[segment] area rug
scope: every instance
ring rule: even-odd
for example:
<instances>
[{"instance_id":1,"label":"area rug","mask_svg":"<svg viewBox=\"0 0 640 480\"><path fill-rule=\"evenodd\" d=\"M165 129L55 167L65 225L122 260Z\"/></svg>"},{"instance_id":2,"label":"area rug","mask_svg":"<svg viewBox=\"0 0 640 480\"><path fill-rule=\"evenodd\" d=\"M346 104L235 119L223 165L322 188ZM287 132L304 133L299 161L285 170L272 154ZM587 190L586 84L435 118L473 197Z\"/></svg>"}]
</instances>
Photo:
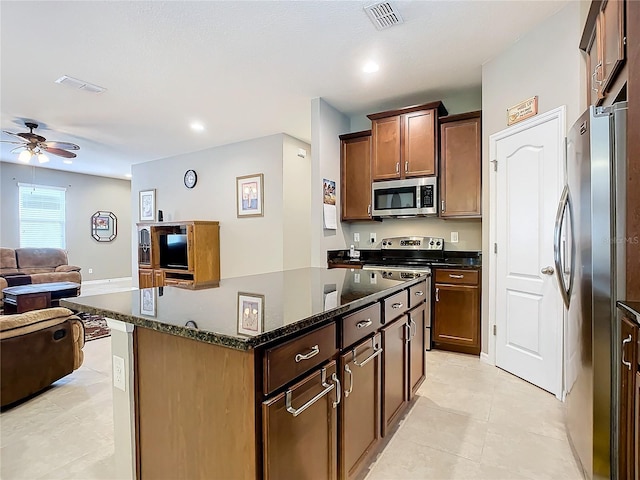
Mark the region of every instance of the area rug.
<instances>
[{"instance_id":1,"label":"area rug","mask_svg":"<svg viewBox=\"0 0 640 480\"><path fill-rule=\"evenodd\" d=\"M83 321L85 332L85 342L110 336L110 331L105 318L99 315L92 315L88 313L81 312L76 315Z\"/></svg>"}]
</instances>

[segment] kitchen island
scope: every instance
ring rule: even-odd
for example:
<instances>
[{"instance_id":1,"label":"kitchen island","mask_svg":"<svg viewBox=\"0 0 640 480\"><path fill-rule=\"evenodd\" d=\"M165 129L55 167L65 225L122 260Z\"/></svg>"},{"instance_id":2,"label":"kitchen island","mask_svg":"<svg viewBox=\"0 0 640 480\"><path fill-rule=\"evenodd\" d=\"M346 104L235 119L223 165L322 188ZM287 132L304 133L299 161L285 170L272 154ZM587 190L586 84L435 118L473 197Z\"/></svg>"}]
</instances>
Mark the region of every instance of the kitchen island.
<instances>
[{"instance_id":1,"label":"kitchen island","mask_svg":"<svg viewBox=\"0 0 640 480\"><path fill-rule=\"evenodd\" d=\"M221 280L219 288L200 290L162 287L66 300L63 306L112 318L112 353L125 359L124 365L114 362L114 408L117 473L139 478L314 478L361 478L400 420L425 377L425 335L430 307L427 280L424 276L402 281L383 278L378 273L341 269L310 268Z\"/></svg>"}]
</instances>

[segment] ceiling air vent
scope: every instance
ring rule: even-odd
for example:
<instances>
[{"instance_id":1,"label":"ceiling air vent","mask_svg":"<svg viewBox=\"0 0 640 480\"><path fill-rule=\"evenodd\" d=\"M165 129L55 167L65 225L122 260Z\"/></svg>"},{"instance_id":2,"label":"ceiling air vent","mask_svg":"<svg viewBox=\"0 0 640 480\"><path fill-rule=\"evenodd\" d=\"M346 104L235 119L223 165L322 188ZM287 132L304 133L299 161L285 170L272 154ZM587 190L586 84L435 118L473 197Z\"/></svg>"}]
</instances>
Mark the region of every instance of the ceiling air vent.
<instances>
[{"instance_id":1,"label":"ceiling air vent","mask_svg":"<svg viewBox=\"0 0 640 480\"><path fill-rule=\"evenodd\" d=\"M75 78L64 75L56 80L55 83L68 86L77 89L83 90L92 93L101 94L107 89Z\"/></svg>"},{"instance_id":2,"label":"ceiling air vent","mask_svg":"<svg viewBox=\"0 0 640 480\"><path fill-rule=\"evenodd\" d=\"M381 30L403 23L403 19L397 10L393 6L390 2L381 2L365 7L364 9L370 19L377 29Z\"/></svg>"}]
</instances>

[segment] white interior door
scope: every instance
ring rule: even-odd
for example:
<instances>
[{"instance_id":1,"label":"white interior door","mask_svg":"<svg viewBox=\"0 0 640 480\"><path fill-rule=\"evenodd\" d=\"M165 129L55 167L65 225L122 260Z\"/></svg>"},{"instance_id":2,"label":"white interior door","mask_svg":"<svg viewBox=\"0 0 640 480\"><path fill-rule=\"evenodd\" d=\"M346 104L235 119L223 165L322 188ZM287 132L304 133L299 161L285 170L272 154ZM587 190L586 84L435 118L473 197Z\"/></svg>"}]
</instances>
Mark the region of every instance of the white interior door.
<instances>
[{"instance_id":1,"label":"white interior door","mask_svg":"<svg viewBox=\"0 0 640 480\"><path fill-rule=\"evenodd\" d=\"M497 161L492 191L494 210L492 238L495 244L495 323L495 350L497 366L552 393L560 398L562 394L562 362L563 304L554 271L554 255L553 244L555 219L563 182L564 158L564 106L491 136L490 140L492 159Z\"/></svg>"}]
</instances>

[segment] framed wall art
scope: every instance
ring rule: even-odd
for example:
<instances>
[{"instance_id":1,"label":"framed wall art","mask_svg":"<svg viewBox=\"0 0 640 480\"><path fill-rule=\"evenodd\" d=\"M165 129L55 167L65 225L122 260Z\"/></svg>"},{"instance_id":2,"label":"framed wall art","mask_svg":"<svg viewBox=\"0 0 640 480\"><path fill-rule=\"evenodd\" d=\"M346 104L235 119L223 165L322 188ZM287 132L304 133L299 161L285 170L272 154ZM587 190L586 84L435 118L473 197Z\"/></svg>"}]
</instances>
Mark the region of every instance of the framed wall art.
<instances>
[{"instance_id":1,"label":"framed wall art","mask_svg":"<svg viewBox=\"0 0 640 480\"><path fill-rule=\"evenodd\" d=\"M263 174L255 174L236 178L236 191L237 213L237 218L248 217L263 216Z\"/></svg>"},{"instance_id":2,"label":"framed wall art","mask_svg":"<svg viewBox=\"0 0 640 480\"><path fill-rule=\"evenodd\" d=\"M139 206L140 212L139 211L140 221L155 221L155 189L140 191L139 195L140 197Z\"/></svg>"},{"instance_id":3,"label":"framed wall art","mask_svg":"<svg viewBox=\"0 0 640 480\"><path fill-rule=\"evenodd\" d=\"M238 333L246 335L257 335L263 333L264 323L264 295L238 292Z\"/></svg>"},{"instance_id":4,"label":"framed wall art","mask_svg":"<svg viewBox=\"0 0 640 480\"><path fill-rule=\"evenodd\" d=\"M146 288L144 289L140 289L140 314L147 316L156 317L157 313L156 306L156 290L153 288Z\"/></svg>"}]
</instances>

